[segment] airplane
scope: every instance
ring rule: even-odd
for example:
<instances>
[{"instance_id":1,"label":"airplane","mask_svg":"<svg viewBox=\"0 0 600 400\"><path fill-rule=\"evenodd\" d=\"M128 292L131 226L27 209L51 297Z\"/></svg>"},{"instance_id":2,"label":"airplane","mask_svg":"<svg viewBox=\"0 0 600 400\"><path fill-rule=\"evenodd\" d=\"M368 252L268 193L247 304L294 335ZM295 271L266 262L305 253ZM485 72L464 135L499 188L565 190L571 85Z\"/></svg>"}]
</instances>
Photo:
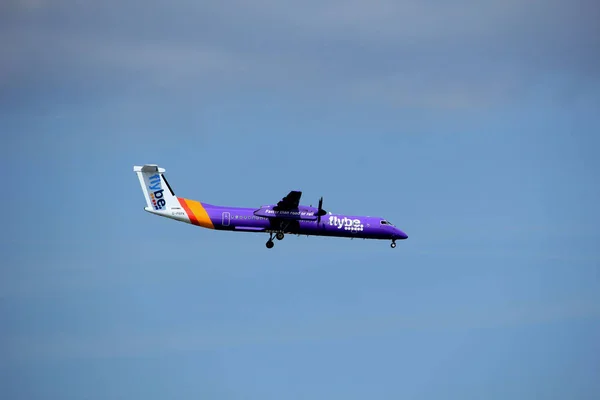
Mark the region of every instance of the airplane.
<instances>
[{"instance_id":1,"label":"airplane","mask_svg":"<svg viewBox=\"0 0 600 400\"><path fill-rule=\"evenodd\" d=\"M288 234L370 239L391 240L391 247L396 248L396 240L403 240L409 238L406 234L386 219L378 217L342 215L325 211L322 207L323 197L318 201L318 207L300 205L302 191L292 190L275 204L265 205L258 208L227 207L214 205L176 196L164 175L165 169L155 164L146 164L142 166L134 166L133 170L137 174L147 205L144 210L152 214L210 229L240 232L268 233L270 236L265 246L270 249L274 247L274 238L281 240Z\"/></svg>"}]
</instances>

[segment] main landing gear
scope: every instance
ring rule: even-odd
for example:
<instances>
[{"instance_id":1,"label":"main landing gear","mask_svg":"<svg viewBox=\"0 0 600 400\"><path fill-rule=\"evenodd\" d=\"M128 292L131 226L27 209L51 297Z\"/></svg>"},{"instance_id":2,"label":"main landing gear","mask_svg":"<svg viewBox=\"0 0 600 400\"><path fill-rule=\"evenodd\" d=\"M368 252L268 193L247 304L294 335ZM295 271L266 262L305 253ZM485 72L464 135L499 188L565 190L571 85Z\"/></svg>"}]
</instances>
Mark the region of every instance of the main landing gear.
<instances>
[{"instance_id":1,"label":"main landing gear","mask_svg":"<svg viewBox=\"0 0 600 400\"><path fill-rule=\"evenodd\" d=\"M274 247L273 237L273 233L270 233L270 237L268 241L266 243L266 247L269 248L269 249ZM275 234L275 238L278 240L283 240L285 236L283 232L280 231Z\"/></svg>"},{"instance_id":2,"label":"main landing gear","mask_svg":"<svg viewBox=\"0 0 600 400\"><path fill-rule=\"evenodd\" d=\"M395 240L392 240L391 247L391 248L395 248L396 246Z\"/></svg>"}]
</instances>

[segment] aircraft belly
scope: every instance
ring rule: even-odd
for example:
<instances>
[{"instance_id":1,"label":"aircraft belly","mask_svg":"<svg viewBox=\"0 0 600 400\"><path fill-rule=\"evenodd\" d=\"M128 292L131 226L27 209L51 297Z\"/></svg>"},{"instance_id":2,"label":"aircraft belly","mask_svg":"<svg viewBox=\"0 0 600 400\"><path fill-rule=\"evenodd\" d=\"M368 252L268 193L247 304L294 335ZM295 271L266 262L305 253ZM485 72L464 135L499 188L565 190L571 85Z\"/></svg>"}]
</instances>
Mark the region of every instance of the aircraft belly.
<instances>
[{"instance_id":1,"label":"aircraft belly","mask_svg":"<svg viewBox=\"0 0 600 400\"><path fill-rule=\"evenodd\" d=\"M262 232L266 230L265 227L249 226L235 226L234 229L235 231L252 232Z\"/></svg>"},{"instance_id":2,"label":"aircraft belly","mask_svg":"<svg viewBox=\"0 0 600 400\"><path fill-rule=\"evenodd\" d=\"M318 224L318 225L314 222L310 223L300 223L299 234L313 235L320 236L329 236L352 237L363 237L362 232L356 231L352 231L341 229L322 223Z\"/></svg>"},{"instance_id":3,"label":"aircraft belly","mask_svg":"<svg viewBox=\"0 0 600 400\"><path fill-rule=\"evenodd\" d=\"M241 230L250 231L263 231L269 229L269 221L257 220L256 221L240 219L236 220L235 219L230 221L230 224L227 226L220 225L220 229L225 230L232 230L243 231Z\"/></svg>"}]
</instances>

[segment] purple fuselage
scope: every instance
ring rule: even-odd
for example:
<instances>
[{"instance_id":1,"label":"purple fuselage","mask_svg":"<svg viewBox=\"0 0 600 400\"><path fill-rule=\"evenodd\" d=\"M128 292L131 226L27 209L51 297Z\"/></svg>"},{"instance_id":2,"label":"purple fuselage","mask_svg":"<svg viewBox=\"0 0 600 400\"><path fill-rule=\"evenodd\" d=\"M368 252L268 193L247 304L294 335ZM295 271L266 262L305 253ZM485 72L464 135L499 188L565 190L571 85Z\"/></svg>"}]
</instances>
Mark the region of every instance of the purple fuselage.
<instances>
[{"instance_id":1,"label":"purple fuselage","mask_svg":"<svg viewBox=\"0 0 600 400\"><path fill-rule=\"evenodd\" d=\"M254 208L224 207L202 203L215 229L220 230L247 232L282 232L291 234L346 237L352 237L370 239L384 239L399 240L406 239L407 235L388 221L379 217L346 215L327 213L319 217L317 207L300 206L292 210L276 210L277 206L267 205L258 209Z\"/></svg>"}]
</instances>

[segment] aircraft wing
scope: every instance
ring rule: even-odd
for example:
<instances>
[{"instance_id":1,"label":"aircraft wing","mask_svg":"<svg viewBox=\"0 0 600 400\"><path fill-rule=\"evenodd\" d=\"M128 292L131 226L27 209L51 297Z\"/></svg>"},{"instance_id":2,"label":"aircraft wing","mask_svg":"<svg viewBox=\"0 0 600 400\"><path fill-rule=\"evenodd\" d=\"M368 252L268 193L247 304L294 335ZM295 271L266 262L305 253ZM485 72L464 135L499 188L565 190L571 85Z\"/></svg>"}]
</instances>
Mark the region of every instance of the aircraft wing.
<instances>
[{"instance_id":1,"label":"aircraft wing","mask_svg":"<svg viewBox=\"0 0 600 400\"><path fill-rule=\"evenodd\" d=\"M301 191L291 191L277 203L276 210L293 210L298 208L300 200L302 193Z\"/></svg>"}]
</instances>

